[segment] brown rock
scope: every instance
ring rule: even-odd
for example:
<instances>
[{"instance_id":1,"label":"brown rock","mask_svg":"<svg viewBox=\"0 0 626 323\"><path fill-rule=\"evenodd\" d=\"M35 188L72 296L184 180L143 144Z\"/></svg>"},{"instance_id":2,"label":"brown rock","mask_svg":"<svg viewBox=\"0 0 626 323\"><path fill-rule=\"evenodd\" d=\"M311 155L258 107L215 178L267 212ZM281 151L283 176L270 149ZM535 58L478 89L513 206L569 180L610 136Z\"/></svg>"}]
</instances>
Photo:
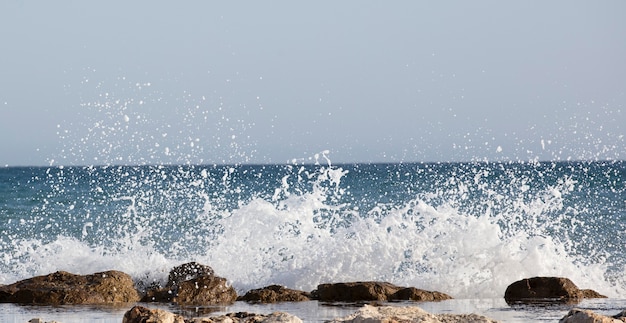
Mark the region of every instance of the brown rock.
<instances>
[{"instance_id":1,"label":"brown rock","mask_svg":"<svg viewBox=\"0 0 626 323\"><path fill-rule=\"evenodd\" d=\"M179 285L176 297L173 298L173 301L182 305L186 305L231 304L235 302L237 298L236 292L232 286L230 286L225 278L214 276L204 276L181 282Z\"/></svg>"},{"instance_id":2,"label":"brown rock","mask_svg":"<svg viewBox=\"0 0 626 323\"><path fill-rule=\"evenodd\" d=\"M183 317L161 309L151 309L141 306L135 306L125 313L123 319L123 323L275 323L279 322L286 323L303 323L299 318L290 314L281 312L274 312L266 315L243 312L225 314L220 316L184 319Z\"/></svg>"},{"instance_id":3,"label":"brown rock","mask_svg":"<svg viewBox=\"0 0 626 323\"><path fill-rule=\"evenodd\" d=\"M72 304L101 304L135 302L139 300L139 295L130 276L122 272L116 271L109 271L97 273L90 275L77 275L62 271L59 271L48 275L35 277L17 282L13 284L0 287L0 302L9 303L57 305Z\"/></svg>"},{"instance_id":4,"label":"brown rock","mask_svg":"<svg viewBox=\"0 0 626 323\"><path fill-rule=\"evenodd\" d=\"M526 303L552 301L571 303L576 303L585 298L606 298L606 297L592 290L580 290L572 281L567 278L557 277L534 277L518 281L508 286L505 292L505 300L510 303L521 302Z\"/></svg>"},{"instance_id":5,"label":"brown rock","mask_svg":"<svg viewBox=\"0 0 626 323\"><path fill-rule=\"evenodd\" d=\"M141 302L172 302L174 297L176 296L176 291L168 288L154 288L146 291L145 295L141 298Z\"/></svg>"},{"instance_id":6,"label":"brown rock","mask_svg":"<svg viewBox=\"0 0 626 323\"><path fill-rule=\"evenodd\" d=\"M170 271L168 283L165 288L154 288L147 291L141 302L174 302L184 305L223 305L233 303L237 297L236 291L230 286L225 278L215 276L212 267L191 262L176 267Z\"/></svg>"},{"instance_id":7,"label":"brown rock","mask_svg":"<svg viewBox=\"0 0 626 323\"><path fill-rule=\"evenodd\" d=\"M626 322L626 316L622 315L623 312L611 317L595 313L590 310L574 309L570 310L558 323L619 323Z\"/></svg>"},{"instance_id":8,"label":"brown rock","mask_svg":"<svg viewBox=\"0 0 626 323\"><path fill-rule=\"evenodd\" d=\"M209 266L200 264L196 262L189 262L176 267L171 270L168 277L168 282L165 287L177 286L181 282L205 276L213 276L215 271Z\"/></svg>"},{"instance_id":9,"label":"brown rock","mask_svg":"<svg viewBox=\"0 0 626 323\"><path fill-rule=\"evenodd\" d=\"M238 300L242 301L264 303L289 302L310 301L310 293L302 291L290 289L279 285L271 285L263 288L250 290L243 296L238 298Z\"/></svg>"},{"instance_id":10,"label":"brown rock","mask_svg":"<svg viewBox=\"0 0 626 323\"><path fill-rule=\"evenodd\" d=\"M206 318L197 318L188 320L187 323L302 323L301 319L293 315L282 312L274 312L270 314L257 314L245 312L240 312L238 313L229 313L224 315Z\"/></svg>"},{"instance_id":11,"label":"brown rock","mask_svg":"<svg viewBox=\"0 0 626 323\"><path fill-rule=\"evenodd\" d=\"M158 309L151 309L141 306L135 306L125 313L123 319L122 323L186 323L183 317L164 310Z\"/></svg>"},{"instance_id":12,"label":"brown rock","mask_svg":"<svg viewBox=\"0 0 626 323\"><path fill-rule=\"evenodd\" d=\"M443 300L452 299L452 297L446 294L440 292L434 291L427 291L415 288L416 287L409 287L407 288L403 288L399 290L390 296L389 300L400 300L423 301L439 301Z\"/></svg>"},{"instance_id":13,"label":"brown rock","mask_svg":"<svg viewBox=\"0 0 626 323\"><path fill-rule=\"evenodd\" d=\"M384 282L348 282L344 283L319 284L315 293L317 297L320 301L344 301L348 302L369 301L384 301L388 299L388 296L396 292L399 288L392 284Z\"/></svg>"},{"instance_id":14,"label":"brown rock","mask_svg":"<svg viewBox=\"0 0 626 323\"><path fill-rule=\"evenodd\" d=\"M496 323L497 321L475 314L441 314L437 315L429 313L418 307L413 306L405 307L386 306L378 307L366 305L353 314L343 318L339 318L328 322L333 323L347 322L360 323L366 322L369 323L411 323L413 322L428 323Z\"/></svg>"},{"instance_id":15,"label":"brown rock","mask_svg":"<svg viewBox=\"0 0 626 323\"><path fill-rule=\"evenodd\" d=\"M321 284L313 293L317 299L321 301L336 302L386 301L389 300L402 300L435 301L453 298L443 293L426 291L411 287L407 288L398 286L385 282L349 282L345 283Z\"/></svg>"},{"instance_id":16,"label":"brown rock","mask_svg":"<svg viewBox=\"0 0 626 323\"><path fill-rule=\"evenodd\" d=\"M594 290L588 289L582 289L583 297L586 298L606 298L608 297L599 293Z\"/></svg>"}]
</instances>

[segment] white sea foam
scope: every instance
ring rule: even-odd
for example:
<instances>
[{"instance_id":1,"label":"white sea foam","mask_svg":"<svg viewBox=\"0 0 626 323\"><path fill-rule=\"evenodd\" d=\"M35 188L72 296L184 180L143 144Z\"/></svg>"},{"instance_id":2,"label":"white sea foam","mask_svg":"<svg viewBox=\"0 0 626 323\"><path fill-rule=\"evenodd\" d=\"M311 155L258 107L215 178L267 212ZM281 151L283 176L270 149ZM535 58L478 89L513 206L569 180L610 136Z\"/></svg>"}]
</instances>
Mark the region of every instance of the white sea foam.
<instances>
[{"instance_id":1,"label":"white sea foam","mask_svg":"<svg viewBox=\"0 0 626 323\"><path fill-rule=\"evenodd\" d=\"M577 251L580 242L567 235L559 235L563 223L570 220L564 198L574 190L576 181L566 175L554 184L533 193L528 178L513 176L497 185L504 185L511 194L503 195L489 182L490 170L478 168L467 182L455 176L446 177L430 191L415 193L414 197L401 203L375 203L369 207L344 202L352 192L342 184L348 172L340 167L320 166L313 171L294 164L291 172L278 180L279 185L273 195L238 201L233 209L222 206L226 198L223 194L240 194L241 190L231 181L240 175L235 167L228 167L214 179L207 170L198 171L196 177L181 169L167 173L158 167L152 168L157 180L179 178L173 192L186 191L186 196L199 201L198 214L186 225L178 214L158 214L146 212L145 205L157 201L153 192L138 191L140 195L112 197L109 203L122 203L123 212L104 229L115 233L106 242L87 242L98 232L92 216L82 224L81 239L60 235L52 239L20 239L13 241L11 255L5 254L3 263L10 265L12 271L0 274L0 282L5 284L21 278L62 270L78 273L89 273L112 269L123 270L144 284L165 280L168 270L182 262L197 261L211 265L219 275L227 277L240 292L275 283L310 291L320 283L344 281L385 280L396 284L446 292L457 298L501 298L507 285L524 277L541 276L566 276L583 288L593 288L612 297L624 297L622 278L607 279L608 265L601 256L590 260ZM206 189L210 179L220 184L225 190L217 196ZM469 199L480 206L472 211L462 207ZM530 199L518 198L518 194L532 194ZM469 197L478 192L485 195L481 198ZM161 186L144 179L145 185ZM309 185L309 189L302 189L301 183Z\"/></svg>"},{"instance_id":2,"label":"white sea foam","mask_svg":"<svg viewBox=\"0 0 626 323\"><path fill-rule=\"evenodd\" d=\"M328 168L321 171L315 183L326 183L330 185L314 185L313 191L295 195L286 195L277 203L256 199L242 206L220 221L224 231L215 247L209 249L205 259L219 271L227 274L241 290L273 283L279 283L311 291L318 283L353 280L385 280L400 284L445 291L457 297L471 298L488 297L501 297L507 285L521 278L541 275L564 276L572 279L583 287L593 287L613 296L620 294L620 289L605 281L606 264L587 262L572 253L571 246L548 233L562 218L547 219L547 214L560 212L563 208L562 197L573 190L573 181L566 177L557 185L537 194L537 198L527 202L518 200L504 201L513 205L505 211L494 214L475 215L465 214L456 207L453 199L436 207L419 198L398 206L378 205L361 216L354 210L331 202L333 196L345 193L337 190L344 171L339 168ZM464 198L469 188L459 182L455 198ZM493 194L492 199L511 199ZM525 181L520 181L522 191L527 185Z\"/></svg>"},{"instance_id":3,"label":"white sea foam","mask_svg":"<svg viewBox=\"0 0 626 323\"><path fill-rule=\"evenodd\" d=\"M373 217L359 217L347 227L333 227L330 219L328 227L315 221L317 211L337 209L325 203L325 195L312 192L302 195L289 197L278 205L258 199L238 209L221 222L225 229L216 247L208 251L206 260L220 272L227 273L239 288L246 289L273 283L280 283L306 290L314 289L318 283L358 280L385 280L398 284L445 291L457 297L468 298L484 298L501 297L507 285L518 279L540 275L567 276L583 286L591 286L611 293L614 289L602 279L603 265L580 267L577 259L570 256L564 246L548 237L521 230L504 235L498 222L502 218L485 216L477 217L460 213L449 205L434 207L423 201L415 199L400 207L392 209L379 222ZM554 191L549 193L558 198Z\"/></svg>"}]
</instances>

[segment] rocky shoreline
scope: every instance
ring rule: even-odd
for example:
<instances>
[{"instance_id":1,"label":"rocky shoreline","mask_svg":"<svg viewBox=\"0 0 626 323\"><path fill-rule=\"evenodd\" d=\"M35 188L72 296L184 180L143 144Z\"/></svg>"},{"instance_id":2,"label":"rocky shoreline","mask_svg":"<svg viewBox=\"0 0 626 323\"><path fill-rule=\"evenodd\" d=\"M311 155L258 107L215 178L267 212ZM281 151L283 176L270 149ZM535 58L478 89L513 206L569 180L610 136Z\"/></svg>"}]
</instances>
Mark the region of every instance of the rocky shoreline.
<instances>
[{"instance_id":1,"label":"rocky shoreline","mask_svg":"<svg viewBox=\"0 0 626 323\"><path fill-rule=\"evenodd\" d=\"M256 303L295 302L315 300L326 303L355 303L364 305L352 315L328 321L338 322L497 322L489 318L475 314L431 314L415 306L380 306L382 302L399 301L432 302L453 299L450 295L436 291L427 291L412 287L399 286L386 282L369 281L320 284L315 290L309 292L290 289L279 285L272 285L249 291L240 297L225 278L216 276L210 266L192 262L171 269L166 286L152 286L141 291L128 274L114 270L86 275L78 275L61 271L42 276L37 276L8 285L0 285L0 303L10 303L40 305L70 305L85 304L96 305L113 304L131 307L123 317L123 323L141 323L145 322L164 323L261 322L303 322L299 318L287 313L277 312L265 315L242 312L210 317L188 318L159 309L153 309L133 303L171 303L183 306L229 305L237 301ZM568 278L558 277L533 277L514 282L503 292L507 304L557 303L576 304L585 298L605 298L596 291L580 289ZM585 322L626 322L626 311L611 316L604 316L585 310L573 309L559 321L564 323ZM40 319L32 319L31 323L45 323Z\"/></svg>"}]
</instances>

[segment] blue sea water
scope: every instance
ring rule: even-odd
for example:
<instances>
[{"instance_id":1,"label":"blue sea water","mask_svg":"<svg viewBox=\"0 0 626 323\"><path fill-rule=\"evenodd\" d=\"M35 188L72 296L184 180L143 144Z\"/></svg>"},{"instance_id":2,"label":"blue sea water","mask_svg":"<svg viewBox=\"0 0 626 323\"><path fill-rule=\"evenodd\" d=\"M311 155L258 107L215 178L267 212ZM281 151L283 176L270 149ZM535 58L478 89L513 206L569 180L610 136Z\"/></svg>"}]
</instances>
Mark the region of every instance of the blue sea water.
<instances>
[{"instance_id":1,"label":"blue sea water","mask_svg":"<svg viewBox=\"0 0 626 323\"><path fill-rule=\"evenodd\" d=\"M182 262L197 261L212 266L218 275L228 278L239 293L271 284L311 291L320 283L363 280L382 280L402 285L445 292L460 300L501 300L507 285L519 279L536 276L566 276L582 288L592 288L616 301L626 297L626 161L567 162L331 164L325 155L312 164L256 165L221 165L25 167L0 167L0 284L9 284L18 280L61 270L82 274L112 269L127 272L142 286L165 281L169 270Z\"/></svg>"}]
</instances>

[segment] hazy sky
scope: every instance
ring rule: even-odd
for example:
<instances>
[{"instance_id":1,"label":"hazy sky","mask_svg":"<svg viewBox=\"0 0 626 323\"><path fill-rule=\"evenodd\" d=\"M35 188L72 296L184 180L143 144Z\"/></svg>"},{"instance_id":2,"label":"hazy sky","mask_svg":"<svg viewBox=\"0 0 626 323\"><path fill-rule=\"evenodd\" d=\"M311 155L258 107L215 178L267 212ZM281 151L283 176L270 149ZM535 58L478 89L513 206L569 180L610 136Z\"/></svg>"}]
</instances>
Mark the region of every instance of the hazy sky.
<instances>
[{"instance_id":1,"label":"hazy sky","mask_svg":"<svg viewBox=\"0 0 626 323\"><path fill-rule=\"evenodd\" d=\"M7 0L0 2L0 165L195 163L283 163L293 159L304 160L329 149L332 162L360 162L508 160L626 159L626 18L626 1L215 1L49 1Z\"/></svg>"}]
</instances>

